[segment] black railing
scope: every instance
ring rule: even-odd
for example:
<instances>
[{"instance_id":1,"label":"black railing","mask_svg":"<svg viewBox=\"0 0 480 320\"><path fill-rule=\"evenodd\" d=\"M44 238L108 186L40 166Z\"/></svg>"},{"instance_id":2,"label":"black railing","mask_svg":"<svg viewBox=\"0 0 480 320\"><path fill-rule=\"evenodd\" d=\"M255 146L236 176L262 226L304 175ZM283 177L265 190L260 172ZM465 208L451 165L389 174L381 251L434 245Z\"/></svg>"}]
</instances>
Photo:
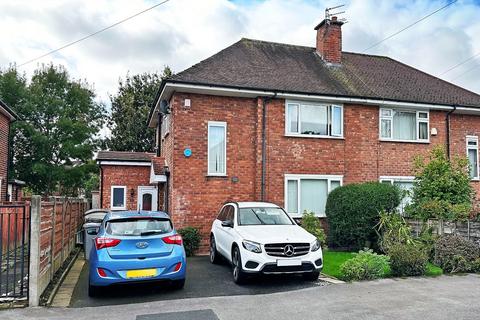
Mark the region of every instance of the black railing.
<instances>
[{"instance_id":1,"label":"black railing","mask_svg":"<svg viewBox=\"0 0 480 320\"><path fill-rule=\"evenodd\" d=\"M28 298L28 273L29 269L30 233L30 207L25 204L0 204L0 302L21 298Z\"/></svg>"}]
</instances>

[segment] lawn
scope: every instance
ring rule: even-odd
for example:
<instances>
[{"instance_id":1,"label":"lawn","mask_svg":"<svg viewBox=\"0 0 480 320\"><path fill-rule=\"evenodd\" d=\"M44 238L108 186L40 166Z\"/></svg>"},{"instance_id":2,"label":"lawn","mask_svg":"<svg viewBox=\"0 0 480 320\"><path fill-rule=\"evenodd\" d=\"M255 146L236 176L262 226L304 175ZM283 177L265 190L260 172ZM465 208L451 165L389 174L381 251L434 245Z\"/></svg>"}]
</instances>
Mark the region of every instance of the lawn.
<instances>
[{"instance_id":1,"label":"lawn","mask_svg":"<svg viewBox=\"0 0 480 320\"><path fill-rule=\"evenodd\" d=\"M323 252L324 262L324 267L322 272L327 275L337 278L341 278L342 276L340 269L340 265L354 256L354 252L343 252L327 250ZM437 276L443 274L443 270L441 268L430 263L428 263L427 267L426 276Z\"/></svg>"}]
</instances>

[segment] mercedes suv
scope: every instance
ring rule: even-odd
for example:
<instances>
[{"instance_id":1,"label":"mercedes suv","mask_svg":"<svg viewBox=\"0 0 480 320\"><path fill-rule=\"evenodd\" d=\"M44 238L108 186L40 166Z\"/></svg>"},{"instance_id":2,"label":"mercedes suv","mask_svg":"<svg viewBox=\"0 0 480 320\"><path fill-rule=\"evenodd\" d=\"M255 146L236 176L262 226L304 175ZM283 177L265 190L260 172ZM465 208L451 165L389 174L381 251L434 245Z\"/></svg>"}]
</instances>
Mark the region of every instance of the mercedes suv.
<instances>
[{"instance_id":1,"label":"mercedes suv","mask_svg":"<svg viewBox=\"0 0 480 320\"><path fill-rule=\"evenodd\" d=\"M232 265L233 271L233 278L236 283L242 283L249 274L259 273L268 274L301 273L307 280L317 280L323 266L322 251L319 241L311 234L298 225L282 208L274 204L261 202L229 202L224 205L219 212L218 216L212 225L210 240L210 259L212 263L219 263L220 255L227 259Z\"/></svg>"}]
</instances>

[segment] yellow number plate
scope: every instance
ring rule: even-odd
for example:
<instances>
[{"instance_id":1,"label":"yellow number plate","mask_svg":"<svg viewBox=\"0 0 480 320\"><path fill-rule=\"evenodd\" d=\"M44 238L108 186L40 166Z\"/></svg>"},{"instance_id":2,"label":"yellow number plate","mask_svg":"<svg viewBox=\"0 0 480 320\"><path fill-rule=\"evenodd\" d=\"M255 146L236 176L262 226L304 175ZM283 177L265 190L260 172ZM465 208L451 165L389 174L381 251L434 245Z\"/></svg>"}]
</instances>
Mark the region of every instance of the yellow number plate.
<instances>
[{"instance_id":1,"label":"yellow number plate","mask_svg":"<svg viewBox=\"0 0 480 320\"><path fill-rule=\"evenodd\" d=\"M126 277L129 278L139 278L152 277L156 276L156 269L143 269L141 270L130 270L126 272Z\"/></svg>"}]
</instances>

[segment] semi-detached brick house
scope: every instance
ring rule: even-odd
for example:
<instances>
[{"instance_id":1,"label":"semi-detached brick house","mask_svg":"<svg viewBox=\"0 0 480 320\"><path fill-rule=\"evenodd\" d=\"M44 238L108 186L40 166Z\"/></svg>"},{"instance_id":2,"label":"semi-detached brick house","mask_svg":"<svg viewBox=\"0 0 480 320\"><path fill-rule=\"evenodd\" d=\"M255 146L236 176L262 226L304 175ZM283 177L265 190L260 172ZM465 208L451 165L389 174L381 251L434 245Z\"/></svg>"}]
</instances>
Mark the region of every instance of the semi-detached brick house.
<instances>
[{"instance_id":1,"label":"semi-detached brick house","mask_svg":"<svg viewBox=\"0 0 480 320\"><path fill-rule=\"evenodd\" d=\"M243 39L209 58L162 82L149 118L149 126L157 129L157 154L150 160L164 165L156 173L151 164L148 171L160 181L144 180L143 184L152 182L158 186L158 208L169 211L178 227L190 225L200 228L206 245L211 224L221 204L228 200L265 200L284 206L293 217L300 217L304 210L312 211L323 218L327 195L333 189L348 182L381 181L410 188L413 180L412 158L431 149L434 145L443 144L451 154L468 155L472 166L472 185L480 192L478 161L478 137L480 133L480 96L387 57L346 52L342 51L341 22L334 17L316 26L316 48ZM119 169L125 186L131 179L126 171ZM104 194L103 205L110 206L109 196Z\"/></svg>"},{"instance_id":2,"label":"semi-detached brick house","mask_svg":"<svg viewBox=\"0 0 480 320\"><path fill-rule=\"evenodd\" d=\"M5 103L0 100L0 202L3 201L9 200L7 192L8 173L9 157L9 141L10 125L16 118L15 114Z\"/></svg>"}]
</instances>

